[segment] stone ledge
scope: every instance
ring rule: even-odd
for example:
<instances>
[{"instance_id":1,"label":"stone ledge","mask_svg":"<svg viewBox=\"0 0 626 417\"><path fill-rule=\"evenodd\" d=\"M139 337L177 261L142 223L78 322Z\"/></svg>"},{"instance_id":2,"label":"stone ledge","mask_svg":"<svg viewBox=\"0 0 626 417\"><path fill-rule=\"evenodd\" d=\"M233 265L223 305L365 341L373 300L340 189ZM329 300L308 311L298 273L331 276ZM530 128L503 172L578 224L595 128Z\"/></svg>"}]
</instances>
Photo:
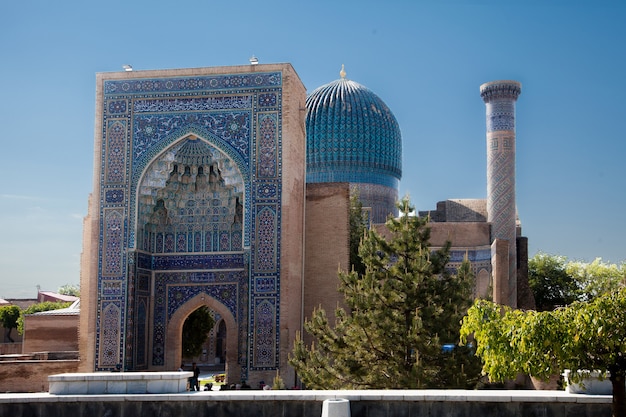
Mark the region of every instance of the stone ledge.
<instances>
[{"instance_id":1,"label":"stone ledge","mask_svg":"<svg viewBox=\"0 0 626 417\"><path fill-rule=\"evenodd\" d=\"M193 376L193 372L96 372L94 373L69 373L52 375L48 376L50 394L57 395L69 395L128 394L168 394L186 392L188 378Z\"/></svg>"},{"instance_id":2,"label":"stone ledge","mask_svg":"<svg viewBox=\"0 0 626 417\"><path fill-rule=\"evenodd\" d=\"M117 401L155 402L176 400L181 401L318 401L329 399L347 399L351 401L373 401L426 402L432 401L498 403L508 402L523 403L546 403L611 404L612 400L612 395L597 395L571 394L564 391L498 390L478 390L474 391L454 390L397 390L375 391L349 390L287 390L283 391L243 390L241 391L211 391L168 393L88 395L57 395L50 393L14 393L0 394L0 403L31 402L68 402ZM186 379L191 372L176 372Z\"/></svg>"}]
</instances>

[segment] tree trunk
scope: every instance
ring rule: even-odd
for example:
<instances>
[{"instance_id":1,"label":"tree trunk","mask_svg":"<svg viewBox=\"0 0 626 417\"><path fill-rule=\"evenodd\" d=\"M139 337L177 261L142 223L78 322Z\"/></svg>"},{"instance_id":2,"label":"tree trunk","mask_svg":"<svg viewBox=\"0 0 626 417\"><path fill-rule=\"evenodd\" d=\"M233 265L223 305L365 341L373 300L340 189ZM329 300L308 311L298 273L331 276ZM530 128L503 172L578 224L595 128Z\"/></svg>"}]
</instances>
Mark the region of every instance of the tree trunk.
<instances>
[{"instance_id":1,"label":"tree trunk","mask_svg":"<svg viewBox=\"0 0 626 417\"><path fill-rule=\"evenodd\" d=\"M610 377L612 384L612 417L626 417L626 387L624 375L624 372L611 372Z\"/></svg>"}]
</instances>

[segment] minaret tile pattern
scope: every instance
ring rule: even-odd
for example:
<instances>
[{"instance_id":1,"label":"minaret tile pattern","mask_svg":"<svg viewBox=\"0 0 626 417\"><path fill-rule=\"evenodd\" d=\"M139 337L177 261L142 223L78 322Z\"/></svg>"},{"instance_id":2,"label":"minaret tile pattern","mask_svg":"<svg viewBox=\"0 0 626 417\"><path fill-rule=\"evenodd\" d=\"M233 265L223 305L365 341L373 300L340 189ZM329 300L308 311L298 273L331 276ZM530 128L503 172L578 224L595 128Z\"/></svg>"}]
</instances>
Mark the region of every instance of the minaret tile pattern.
<instances>
[{"instance_id":1,"label":"minaret tile pattern","mask_svg":"<svg viewBox=\"0 0 626 417\"><path fill-rule=\"evenodd\" d=\"M492 242L496 239L508 241L509 246L508 305L515 307L517 303L516 205L515 196L515 103L521 92L521 84L516 81L504 80L485 83L480 86L480 94L486 105L487 176L487 204L488 220L491 224L492 230L491 234Z\"/></svg>"}]
</instances>

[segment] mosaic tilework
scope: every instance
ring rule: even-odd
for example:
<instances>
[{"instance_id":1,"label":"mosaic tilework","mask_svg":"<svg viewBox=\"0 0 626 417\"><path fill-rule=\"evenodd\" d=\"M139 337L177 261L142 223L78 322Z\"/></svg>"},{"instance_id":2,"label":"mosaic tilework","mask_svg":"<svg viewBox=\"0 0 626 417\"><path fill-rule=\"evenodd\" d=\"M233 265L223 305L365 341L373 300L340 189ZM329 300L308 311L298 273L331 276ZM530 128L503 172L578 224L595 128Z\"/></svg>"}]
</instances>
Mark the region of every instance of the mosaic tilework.
<instances>
[{"instance_id":1,"label":"mosaic tilework","mask_svg":"<svg viewBox=\"0 0 626 417\"><path fill-rule=\"evenodd\" d=\"M306 124L307 132L307 171L315 172L324 166L331 168L347 163L351 163L386 172L390 176L401 179L401 135L397 121L391 111L379 97L367 88L353 81L343 78L318 88L309 95L306 102L307 108Z\"/></svg>"},{"instance_id":2,"label":"mosaic tilework","mask_svg":"<svg viewBox=\"0 0 626 417\"><path fill-rule=\"evenodd\" d=\"M157 255L152 256L152 260L150 269L157 270L192 270L217 268L222 269L237 269L244 268L245 259L243 253L226 253L222 254L185 255L175 255L171 256L165 255L161 256Z\"/></svg>"},{"instance_id":3,"label":"mosaic tilework","mask_svg":"<svg viewBox=\"0 0 626 417\"><path fill-rule=\"evenodd\" d=\"M521 93L521 84L515 81L495 81L481 85L480 90L480 94L486 105L486 120L487 132L491 132L503 130L515 131L515 102Z\"/></svg>"},{"instance_id":4,"label":"mosaic tilework","mask_svg":"<svg viewBox=\"0 0 626 417\"><path fill-rule=\"evenodd\" d=\"M154 336L152 365L164 365L165 339L167 322L178 309L188 300L199 294L207 294L227 307L241 326L246 326L245 321L240 320L245 314L242 310L248 307L243 301L247 300L244 295L247 288L247 277L243 270L223 272L155 273Z\"/></svg>"},{"instance_id":5,"label":"mosaic tilework","mask_svg":"<svg viewBox=\"0 0 626 417\"><path fill-rule=\"evenodd\" d=\"M122 326L119 306L114 303L104 304L101 319L101 327L104 329L101 335L100 341L102 353L100 357L99 364L100 367L114 367L121 363L120 354L120 330Z\"/></svg>"},{"instance_id":6,"label":"mosaic tilework","mask_svg":"<svg viewBox=\"0 0 626 417\"><path fill-rule=\"evenodd\" d=\"M272 114L273 115L260 115L258 125L259 127L257 157L259 162L257 166L257 174L259 178L272 178L276 177L277 171L277 154L276 150L277 130L277 116Z\"/></svg>"},{"instance_id":7,"label":"mosaic tilework","mask_svg":"<svg viewBox=\"0 0 626 417\"><path fill-rule=\"evenodd\" d=\"M252 88L277 87L282 85L282 75L279 71L278 72L263 73L232 75L197 76L183 77L171 77L160 79L141 79L114 81L112 80L105 83L105 94L109 95L147 93L187 93L226 90L234 90Z\"/></svg>"},{"instance_id":8,"label":"mosaic tilework","mask_svg":"<svg viewBox=\"0 0 626 417\"><path fill-rule=\"evenodd\" d=\"M250 296L254 300L261 294L278 305L280 286L275 272L280 270L279 246L280 238L280 186L282 150L281 121L282 73L260 73L136 79L132 73L129 79L104 81L102 101L101 189L100 258L98 286L100 297L98 314L102 317L105 307L118 312L117 330L110 332L113 320L99 321L96 325L96 357L98 370L114 369L123 359L126 369L163 364L168 317L194 294L206 293L225 305L239 321L239 361L243 369L259 364L265 369L278 366L277 357L266 352L278 352L278 315L267 316L264 310L248 309ZM143 226L160 198L165 202L187 190L164 188L178 152L185 155L178 178L182 188L203 174L198 168L210 170L205 156L183 152L187 137L193 136L206 144L213 166L218 167L233 197L231 205L211 206L211 201L224 200L225 194L210 198L185 197L186 205L167 208L170 212L165 221L174 221L170 232L167 226L153 234ZM259 339L261 345L248 344L247 329L257 320L263 323L263 332L272 335L269 339ZM207 222L190 220L195 216L204 216L226 225L226 219L235 219L230 228L202 229ZM158 270L175 272L155 272L155 305L149 305L150 274ZM251 241L258 227L274 224L273 232L266 226L262 231L264 239ZM249 250L261 247L262 257L250 256ZM244 271L258 271L257 262L263 262L260 271L249 276ZM147 352L147 341L152 336L153 351ZM189 181L185 178L187 165L191 166ZM204 212L198 211L203 201L208 203ZM146 321L152 314L154 319L150 326ZM235 195L239 198L241 210L237 207ZM268 268L275 274L267 277ZM274 346L268 346L268 340L273 340ZM120 340L128 340L124 348ZM257 183L255 173L262 177Z\"/></svg>"},{"instance_id":9,"label":"mosaic tilework","mask_svg":"<svg viewBox=\"0 0 626 417\"><path fill-rule=\"evenodd\" d=\"M109 121L106 154L106 159L107 163L106 168L106 180L110 183L124 183L126 155L125 149L126 129L126 121L114 120L113 121Z\"/></svg>"},{"instance_id":10,"label":"mosaic tilework","mask_svg":"<svg viewBox=\"0 0 626 417\"><path fill-rule=\"evenodd\" d=\"M256 248L254 260L256 258L255 267L255 271L260 272L276 272L276 264L275 260L278 252L276 237L274 232L277 228L277 217L276 208L271 206L264 206L258 205L257 222Z\"/></svg>"},{"instance_id":11,"label":"mosaic tilework","mask_svg":"<svg viewBox=\"0 0 626 417\"><path fill-rule=\"evenodd\" d=\"M496 100L486 104L487 108L487 113L486 124L488 132L503 130L515 130L515 108L514 103L509 100Z\"/></svg>"},{"instance_id":12,"label":"mosaic tilework","mask_svg":"<svg viewBox=\"0 0 626 417\"><path fill-rule=\"evenodd\" d=\"M124 201L124 194L125 194L123 189L110 189L105 191L105 202L108 203L119 203Z\"/></svg>"},{"instance_id":13,"label":"mosaic tilework","mask_svg":"<svg viewBox=\"0 0 626 417\"><path fill-rule=\"evenodd\" d=\"M144 155L148 153L153 146L162 142L164 138L172 135L177 132L181 132L181 127L185 126L194 125L205 130L216 137L220 138L227 143L245 159L249 157L250 116L249 112L231 112L218 114L202 113L184 113L157 115L136 115L134 119L134 136L133 159L138 160L143 159Z\"/></svg>"},{"instance_id":14,"label":"mosaic tilework","mask_svg":"<svg viewBox=\"0 0 626 417\"><path fill-rule=\"evenodd\" d=\"M365 87L353 81L346 79L343 72L342 78L316 89L307 97L306 104L307 108L306 123L307 136L306 183L345 182L353 184L372 184L382 186L377 189L383 193L376 198L375 191L371 193L368 201L361 200L365 206L372 206L373 222L382 224L390 212L396 213L395 206L399 181L401 177L402 151L401 134L398 123L390 110L378 96Z\"/></svg>"},{"instance_id":15,"label":"mosaic tilework","mask_svg":"<svg viewBox=\"0 0 626 417\"><path fill-rule=\"evenodd\" d=\"M123 244L123 236L122 238L124 224L123 223L124 218L122 210L113 209L109 209L104 211L104 222L105 226L104 239L104 247L103 251L105 255L106 259L103 272L103 276L120 276L123 274L121 253Z\"/></svg>"},{"instance_id":16,"label":"mosaic tilework","mask_svg":"<svg viewBox=\"0 0 626 417\"><path fill-rule=\"evenodd\" d=\"M277 184L273 183L263 183L261 182L256 185L256 190L255 194L258 199L274 199L278 196L279 188Z\"/></svg>"},{"instance_id":17,"label":"mosaic tilework","mask_svg":"<svg viewBox=\"0 0 626 417\"><path fill-rule=\"evenodd\" d=\"M254 330L254 345L256 349L253 359L253 367L258 368L272 367L278 360L278 353L276 348L278 340L275 325L277 315L275 299L271 298L268 299L258 298L255 300Z\"/></svg>"},{"instance_id":18,"label":"mosaic tilework","mask_svg":"<svg viewBox=\"0 0 626 417\"><path fill-rule=\"evenodd\" d=\"M255 283L254 288L256 293L263 293L267 292L274 293L277 291L277 280L275 276L260 276L255 279Z\"/></svg>"},{"instance_id":19,"label":"mosaic tilework","mask_svg":"<svg viewBox=\"0 0 626 417\"><path fill-rule=\"evenodd\" d=\"M147 297L142 297L137 300L137 326L135 331L137 340L135 362L138 367L143 368L147 367L147 355L148 347L147 343L148 339L148 301Z\"/></svg>"}]
</instances>

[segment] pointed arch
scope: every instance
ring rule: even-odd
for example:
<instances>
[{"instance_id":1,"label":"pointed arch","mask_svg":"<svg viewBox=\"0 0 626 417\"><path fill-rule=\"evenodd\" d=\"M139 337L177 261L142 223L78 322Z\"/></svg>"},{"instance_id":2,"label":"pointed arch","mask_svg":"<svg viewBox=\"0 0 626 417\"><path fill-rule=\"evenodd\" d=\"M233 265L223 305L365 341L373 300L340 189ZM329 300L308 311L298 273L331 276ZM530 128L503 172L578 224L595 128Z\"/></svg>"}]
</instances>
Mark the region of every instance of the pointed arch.
<instances>
[{"instance_id":1,"label":"pointed arch","mask_svg":"<svg viewBox=\"0 0 626 417\"><path fill-rule=\"evenodd\" d=\"M216 300L206 293L202 292L191 299L180 307L172 316L167 324L166 341L165 347L166 353L166 369L177 369L182 357L182 331L184 323L187 318L192 312L201 307L205 306L218 313L222 318L226 326L226 332L227 336L226 345L226 369L234 369L237 361L238 339L237 323L230 311L226 306Z\"/></svg>"}]
</instances>

